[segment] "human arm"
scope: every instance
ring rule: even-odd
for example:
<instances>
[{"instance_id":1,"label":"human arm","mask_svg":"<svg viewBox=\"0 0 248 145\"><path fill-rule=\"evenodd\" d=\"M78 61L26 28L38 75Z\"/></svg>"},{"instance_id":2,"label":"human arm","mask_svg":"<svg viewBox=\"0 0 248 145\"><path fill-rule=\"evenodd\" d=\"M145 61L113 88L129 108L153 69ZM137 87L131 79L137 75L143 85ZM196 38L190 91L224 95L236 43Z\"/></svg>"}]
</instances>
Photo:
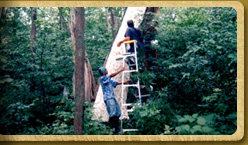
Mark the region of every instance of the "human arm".
<instances>
[{"instance_id":1,"label":"human arm","mask_svg":"<svg viewBox=\"0 0 248 145\"><path fill-rule=\"evenodd\" d=\"M122 40L117 43L117 46L120 47L121 43L126 42L124 41L129 41L130 39L130 37L128 36L126 37Z\"/></svg>"},{"instance_id":2,"label":"human arm","mask_svg":"<svg viewBox=\"0 0 248 145\"><path fill-rule=\"evenodd\" d=\"M122 67L121 69L111 74L110 73L110 77L114 77L115 76L122 71L126 70L125 69L125 67Z\"/></svg>"},{"instance_id":3,"label":"human arm","mask_svg":"<svg viewBox=\"0 0 248 145\"><path fill-rule=\"evenodd\" d=\"M124 80L123 84L133 81L130 79L125 81ZM118 85L123 83L121 82L123 81L120 81L119 80Z\"/></svg>"}]
</instances>

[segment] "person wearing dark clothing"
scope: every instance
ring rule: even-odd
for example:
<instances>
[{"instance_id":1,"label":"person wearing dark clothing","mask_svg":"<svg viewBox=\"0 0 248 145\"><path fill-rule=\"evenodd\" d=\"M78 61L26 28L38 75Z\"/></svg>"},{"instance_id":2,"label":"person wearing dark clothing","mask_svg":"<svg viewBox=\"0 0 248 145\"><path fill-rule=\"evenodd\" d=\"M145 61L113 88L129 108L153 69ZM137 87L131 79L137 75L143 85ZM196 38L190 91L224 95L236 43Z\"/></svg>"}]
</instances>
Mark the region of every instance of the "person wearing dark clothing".
<instances>
[{"instance_id":1,"label":"person wearing dark clothing","mask_svg":"<svg viewBox=\"0 0 248 145\"><path fill-rule=\"evenodd\" d=\"M133 20L129 20L127 21L128 29L127 27L126 32L124 36L125 38L117 43L118 48L121 44L122 43L126 41L135 40L137 40L137 43L138 47L143 49L144 50L145 50L145 46L142 38L141 37L141 30L137 28L134 27L134 25ZM128 52L133 53L134 51L134 45L132 42L130 45L130 50L129 48Z\"/></svg>"},{"instance_id":2,"label":"person wearing dark clothing","mask_svg":"<svg viewBox=\"0 0 248 145\"><path fill-rule=\"evenodd\" d=\"M143 35L145 43L145 47L148 51L150 49L151 45L151 41L154 40L155 40L155 35L157 34L157 30L155 26L155 25L151 25L146 29L147 30L143 32L146 34L143 34L144 36ZM155 22L155 24L159 23L157 22Z\"/></svg>"},{"instance_id":3,"label":"person wearing dark clothing","mask_svg":"<svg viewBox=\"0 0 248 145\"><path fill-rule=\"evenodd\" d=\"M138 47L144 49L144 44L142 39L141 38L141 30L138 29L133 27L128 27L124 36L126 37L130 37L130 40L137 40L137 43ZM133 51L134 53L134 45L132 42L130 45L130 49L127 51L132 53Z\"/></svg>"},{"instance_id":4,"label":"person wearing dark clothing","mask_svg":"<svg viewBox=\"0 0 248 145\"><path fill-rule=\"evenodd\" d=\"M157 70L159 75L159 69L158 64L154 62L154 59L158 60L157 59L157 54L156 50L152 49L151 44L152 41L155 40L155 37L157 33L156 25L157 27L158 23L157 21L153 22L153 24L149 25L149 27L144 31L143 36L145 43L145 51L146 67L147 72L151 66L157 65Z\"/></svg>"}]
</instances>

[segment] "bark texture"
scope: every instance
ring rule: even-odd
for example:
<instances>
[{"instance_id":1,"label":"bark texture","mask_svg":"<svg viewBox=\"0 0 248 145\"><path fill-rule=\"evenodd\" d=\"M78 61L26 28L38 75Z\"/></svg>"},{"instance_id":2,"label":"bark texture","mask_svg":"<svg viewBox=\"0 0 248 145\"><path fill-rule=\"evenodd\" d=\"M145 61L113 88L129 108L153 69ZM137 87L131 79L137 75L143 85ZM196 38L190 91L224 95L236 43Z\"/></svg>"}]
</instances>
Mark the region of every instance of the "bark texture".
<instances>
[{"instance_id":1,"label":"bark texture","mask_svg":"<svg viewBox=\"0 0 248 145\"><path fill-rule=\"evenodd\" d=\"M95 90L96 86L95 79L93 74L92 67L91 67L89 59L87 57L87 53L85 50L85 57L84 68L85 72L84 70L85 91L85 101L93 101L91 100L95 99ZM71 41L74 42L75 42L75 34L74 36L75 28L75 19L74 17L75 13L75 9L73 8L71 8L71 23L69 23L71 34ZM73 79L73 92L75 95L75 74L74 72ZM75 48L74 46L74 50L75 52ZM75 64L75 60L74 58L74 62Z\"/></svg>"},{"instance_id":2,"label":"bark texture","mask_svg":"<svg viewBox=\"0 0 248 145\"><path fill-rule=\"evenodd\" d=\"M114 30L115 26L115 19L113 7L110 7L111 13L111 26L112 32L113 40L114 42L115 34Z\"/></svg>"},{"instance_id":3,"label":"bark texture","mask_svg":"<svg viewBox=\"0 0 248 145\"><path fill-rule=\"evenodd\" d=\"M35 22L37 19L36 12L36 8L32 8L31 19L31 42L35 42L36 38L36 27ZM33 53L33 46L31 46L31 49Z\"/></svg>"},{"instance_id":4,"label":"bark texture","mask_svg":"<svg viewBox=\"0 0 248 145\"><path fill-rule=\"evenodd\" d=\"M73 8L72 7L73 13L73 15L74 21L73 18L72 39L76 41L74 46L75 52L75 67L74 71L75 79L74 85L75 83L75 108L74 127L74 134L77 135L81 135L83 134L84 126L83 122L84 116L84 111L85 93L85 82L84 80L85 54L84 35L85 25L84 8L79 7L75 9Z\"/></svg>"},{"instance_id":5,"label":"bark texture","mask_svg":"<svg viewBox=\"0 0 248 145\"><path fill-rule=\"evenodd\" d=\"M31 16L31 39L30 37L31 41L31 46L30 44L31 48L30 46L31 51L31 55L34 55L34 48L35 50L34 44L36 40L36 27L35 22L37 19L36 11L37 11L35 7L33 9L32 7ZM30 91L33 92L35 91L35 87L34 74L33 75L31 78L30 83ZM32 67L32 71L33 73L35 69L33 68L35 67ZM33 61L32 59L31 64L34 64L34 60Z\"/></svg>"},{"instance_id":6,"label":"bark texture","mask_svg":"<svg viewBox=\"0 0 248 145\"><path fill-rule=\"evenodd\" d=\"M145 31L150 25L149 25L151 22L153 18L155 13L156 13L160 10L159 9L158 7L147 7L143 20L141 24L141 27L144 28ZM154 14L152 14L153 12Z\"/></svg>"},{"instance_id":7,"label":"bark texture","mask_svg":"<svg viewBox=\"0 0 248 145\"><path fill-rule=\"evenodd\" d=\"M66 29L65 30L68 35L67 31L68 32L67 26L66 25L64 21L64 18L62 12L62 7L58 7L59 11L60 19L60 30Z\"/></svg>"},{"instance_id":8,"label":"bark texture","mask_svg":"<svg viewBox=\"0 0 248 145\"><path fill-rule=\"evenodd\" d=\"M110 32L109 25L109 21L108 12L108 8L105 9L106 22L107 32L109 33Z\"/></svg>"}]
</instances>

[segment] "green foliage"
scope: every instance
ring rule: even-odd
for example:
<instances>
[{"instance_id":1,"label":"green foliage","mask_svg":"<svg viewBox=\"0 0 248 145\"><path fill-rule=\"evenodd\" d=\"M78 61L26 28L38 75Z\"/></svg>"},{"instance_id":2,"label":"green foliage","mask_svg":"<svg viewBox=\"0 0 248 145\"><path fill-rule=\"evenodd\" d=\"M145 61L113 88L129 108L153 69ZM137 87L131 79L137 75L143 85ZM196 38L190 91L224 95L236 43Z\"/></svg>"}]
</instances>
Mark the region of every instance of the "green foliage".
<instances>
[{"instance_id":1,"label":"green foliage","mask_svg":"<svg viewBox=\"0 0 248 145\"><path fill-rule=\"evenodd\" d=\"M126 128L138 128L139 132L131 132L126 134L173 135L179 134L208 135L226 135L233 134L237 128L237 12L231 8L194 8L160 8L160 15L153 18L159 22L155 38L159 43L150 47L157 51L158 59L152 58L153 63L159 65L159 74L156 65L150 67L150 71L146 71L144 52L138 50L140 71L131 77L135 81L139 78L141 83L148 88L152 85L154 90L148 90L153 99L140 106L135 106L135 111L131 113L129 120L125 120ZM34 23L37 27L36 41L32 44L34 52L32 54L30 37L31 25L31 8L5 8L1 19L0 30L0 87L1 97L0 101L1 129L0 134L37 134L46 135L51 134L58 135L73 134L74 106L74 97L72 93L72 77L74 69L73 52L68 24L70 20L70 8L61 8L67 30L60 26L59 12L58 8L37 8L37 19ZM85 8L86 25L85 30L85 43L87 54L91 64L95 78L99 78L98 67L103 65L113 41L111 32L107 33L105 9L110 13L109 8L92 8ZM92 120L93 112L90 104L86 103L85 107L84 134L94 135L99 134L112 134L112 130L107 125L97 120ZM117 24L114 30L116 33L125 8L114 8Z\"/></svg>"},{"instance_id":2,"label":"green foliage","mask_svg":"<svg viewBox=\"0 0 248 145\"><path fill-rule=\"evenodd\" d=\"M160 104L157 102L151 102L150 100L150 102L141 106L135 106L135 108L134 112L130 113L130 120L128 120L127 125L123 127L126 128L138 128L139 132L138 130L137 134L146 134L150 135L161 134L159 133L163 131L163 125L167 122L170 115L171 115L170 112L167 112L166 115L164 114L162 110L160 110ZM167 105L166 105L164 106L169 106ZM122 124L127 124L125 123L124 123Z\"/></svg>"},{"instance_id":3,"label":"green foliage","mask_svg":"<svg viewBox=\"0 0 248 145\"><path fill-rule=\"evenodd\" d=\"M5 128L7 128L9 132L12 132L18 135L19 134L22 132L27 132L32 130L33 128L31 125L31 121L32 123L35 119L33 112L32 112L34 108L34 103L26 105L25 105L20 102L16 102L18 103L10 104L7 108L8 111L3 115L0 123L5 125Z\"/></svg>"},{"instance_id":4,"label":"green foliage","mask_svg":"<svg viewBox=\"0 0 248 145\"><path fill-rule=\"evenodd\" d=\"M108 29L106 25L106 22L105 9L108 9L108 16L110 20L110 9L108 8L88 7L86 8L85 17L86 22L85 33L85 43L86 49L91 65L94 75L95 78L99 78L100 76L98 72L98 68L104 64L106 57L112 46L113 39L112 32L108 33ZM113 8L115 14L117 26L120 26L122 14L124 13L124 7L122 8ZM116 34L119 27L116 27L114 30Z\"/></svg>"},{"instance_id":5,"label":"green foliage","mask_svg":"<svg viewBox=\"0 0 248 145\"><path fill-rule=\"evenodd\" d=\"M74 52L71 42L69 27L70 17L70 8L61 8L64 24L65 25L61 25L59 10L58 8L42 7L35 8L23 7L18 8L5 8L1 18L0 31L0 90L1 94L0 101L0 114L2 117L0 123L1 130L0 134L38 134L45 135L52 134L57 135L73 134L74 106L74 96L72 95L72 78L74 70L73 56ZM106 24L104 8L89 8L85 9L86 26L85 29L85 44L87 53L96 78L100 75L95 70L104 63L107 54L111 46L113 38L111 34L106 33L107 29ZM85 115L85 134L111 134L111 130L106 125L101 123L97 120L91 120L92 116L92 108L86 106ZM32 9L37 9L37 20L35 21L36 31L36 41L31 43L31 15ZM117 21L119 25L124 8L114 8ZM32 53L31 46L34 48Z\"/></svg>"},{"instance_id":6,"label":"green foliage","mask_svg":"<svg viewBox=\"0 0 248 145\"><path fill-rule=\"evenodd\" d=\"M51 123L47 123L47 124L41 121L38 121L42 124L41 125L37 130L38 134L45 135L73 135L73 131L74 113L74 108L75 104L74 100L68 99L69 98L65 97L64 102L60 102L60 106L56 106L54 113L49 114L49 116L55 118L53 122ZM88 102L85 103L85 108L86 108L84 112L85 113L84 122L84 135L94 135L101 134L105 135L110 134L112 133L109 127L108 128L105 124L101 124L99 120L92 120L93 114L93 108L88 106L91 104Z\"/></svg>"},{"instance_id":7,"label":"green foliage","mask_svg":"<svg viewBox=\"0 0 248 145\"><path fill-rule=\"evenodd\" d=\"M92 118L94 115L93 110L95 109L92 107L88 107L86 109L85 111L84 126L84 134L87 135L112 135L113 133L109 126L106 124L101 123L100 120L92 120ZM88 103L86 102L86 107L87 105L88 104L88 106L91 104L88 101Z\"/></svg>"},{"instance_id":8,"label":"green foliage","mask_svg":"<svg viewBox=\"0 0 248 145\"><path fill-rule=\"evenodd\" d=\"M221 133L217 131L215 131L214 124L213 120L215 115L214 114L210 114L207 116L198 116L198 114L196 113L191 116L189 115L184 115L183 117L179 115L175 116L177 117L179 126L178 126L174 129L180 134L196 134L213 135L218 135Z\"/></svg>"},{"instance_id":9,"label":"green foliage","mask_svg":"<svg viewBox=\"0 0 248 145\"><path fill-rule=\"evenodd\" d=\"M137 75L146 86L153 85L154 91L149 92L153 97L153 101L143 106L134 115L135 120L130 121L130 125L132 121L136 123L136 127L140 130L137 134L166 134L170 135L175 134L209 134L213 135L218 134L231 134L236 131L237 95L237 30L236 11L231 8L160 8L160 15L154 18L160 23L157 29L158 33L155 39L159 41L157 45L152 45L152 49L156 50L158 55L158 60L154 59L154 63L159 65L160 76L156 69L152 69L148 72L145 71L145 61L142 56L139 59L141 69L141 73ZM152 113L158 111L161 113L148 119ZM151 106L151 104L157 104L159 101L159 105Z\"/></svg>"}]
</instances>

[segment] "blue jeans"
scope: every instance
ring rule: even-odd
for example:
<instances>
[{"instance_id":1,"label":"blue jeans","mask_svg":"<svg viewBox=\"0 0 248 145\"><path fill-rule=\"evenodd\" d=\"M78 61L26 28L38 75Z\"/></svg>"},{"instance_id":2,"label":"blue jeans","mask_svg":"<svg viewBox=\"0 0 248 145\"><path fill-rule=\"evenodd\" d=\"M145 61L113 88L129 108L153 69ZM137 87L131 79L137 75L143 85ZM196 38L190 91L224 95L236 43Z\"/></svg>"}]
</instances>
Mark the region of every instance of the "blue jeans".
<instances>
[{"instance_id":1,"label":"blue jeans","mask_svg":"<svg viewBox=\"0 0 248 145\"><path fill-rule=\"evenodd\" d=\"M115 98L112 98L104 101L106 105L108 114L109 114L109 117L115 117L113 116L120 117L121 115L121 111L118 103Z\"/></svg>"}]
</instances>

